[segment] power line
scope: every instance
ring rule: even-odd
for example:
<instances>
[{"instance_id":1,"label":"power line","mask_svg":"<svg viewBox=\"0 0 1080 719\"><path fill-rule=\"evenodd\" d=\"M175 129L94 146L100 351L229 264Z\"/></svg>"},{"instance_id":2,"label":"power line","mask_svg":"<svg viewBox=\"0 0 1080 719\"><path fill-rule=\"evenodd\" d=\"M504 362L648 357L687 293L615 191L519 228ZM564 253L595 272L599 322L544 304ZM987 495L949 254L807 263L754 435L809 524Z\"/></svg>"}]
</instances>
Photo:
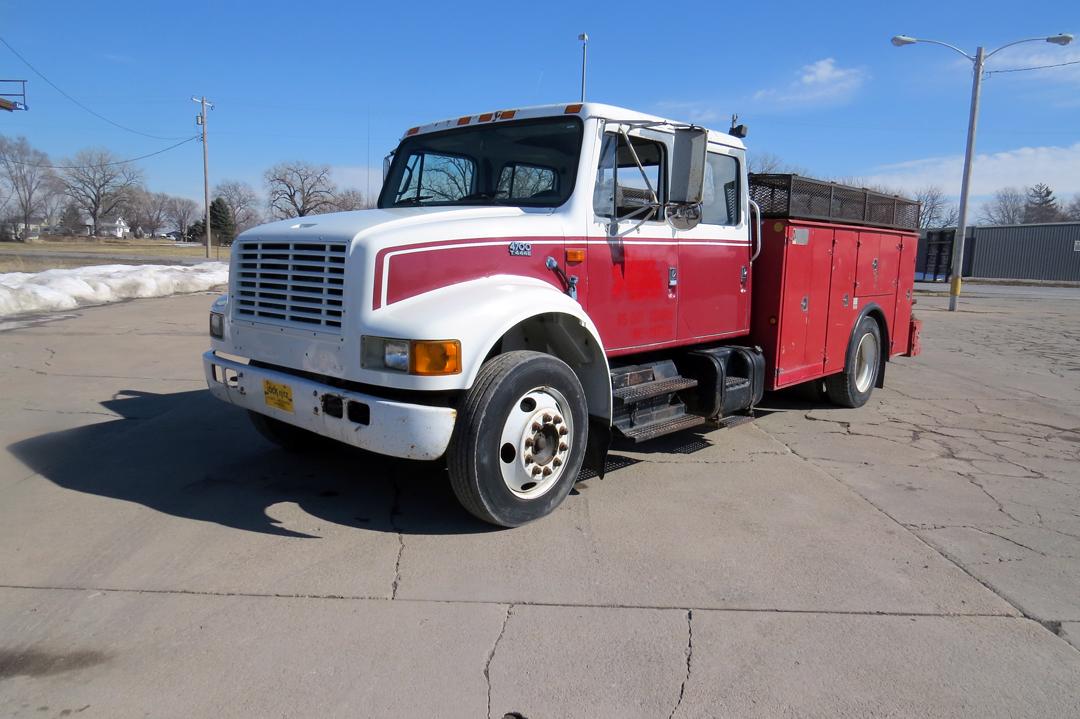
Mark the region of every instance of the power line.
<instances>
[{"instance_id":1,"label":"power line","mask_svg":"<svg viewBox=\"0 0 1080 719\"><path fill-rule=\"evenodd\" d=\"M1028 71L1067 66L1071 65L1080 64L1080 60L1074 60L1061 63L1028 67L1005 69L988 71L984 72L987 76L1000 73L1004 73Z\"/></svg>"},{"instance_id":2,"label":"power line","mask_svg":"<svg viewBox=\"0 0 1080 719\"><path fill-rule=\"evenodd\" d=\"M199 139L199 135L195 135L172 145L157 151L133 158L94 165L73 165L61 166L45 164L36 164L23 162L9 158L4 158L4 161L24 166L46 169L85 169L89 167L102 167L126 164L155 156L176 148L189 142Z\"/></svg>"},{"instance_id":3,"label":"power line","mask_svg":"<svg viewBox=\"0 0 1080 719\"><path fill-rule=\"evenodd\" d=\"M162 136L145 133L118 123L104 116L85 105L64 91L36 68L7 42L4 38L0 36L0 42L5 46L32 71L59 93L74 104L90 114L116 127L135 134L154 139L165 140L174 140L180 138Z\"/></svg>"}]
</instances>

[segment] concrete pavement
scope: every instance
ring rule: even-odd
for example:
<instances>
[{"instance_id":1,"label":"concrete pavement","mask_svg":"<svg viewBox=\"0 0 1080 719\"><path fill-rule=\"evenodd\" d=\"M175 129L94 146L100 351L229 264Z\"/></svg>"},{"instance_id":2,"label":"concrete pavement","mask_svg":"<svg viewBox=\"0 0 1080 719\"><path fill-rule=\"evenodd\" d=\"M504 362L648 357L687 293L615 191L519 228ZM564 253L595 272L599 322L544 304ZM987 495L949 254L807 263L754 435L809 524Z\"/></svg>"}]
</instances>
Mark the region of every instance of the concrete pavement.
<instances>
[{"instance_id":1,"label":"concrete pavement","mask_svg":"<svg viewBox=\"0 0 1080 719\"><path fill-rule=\"evenodd\" d=\"M863 410L838 410L787 393L771 397L757 421L736 428L667 438L641 451L619 448L606 480L584 480L555 516L517 530L499 531L477 523L456 506L439 465L405 463L335 448L307 458L288 455L263 442L238 412L207 397L199 372L209 296L187 296L84 309L67 318L0 333L0 639L0 714L11 716L496 716L557 717L580 716L1063 716L1080 714L1080 630L1080 479L1074 469L1080 447L1077 376L1080 320L1055 298L981 298L947 314L941 298L920 298L925 356L891 363L886 384Z\"/></svg>"}]
</instances>

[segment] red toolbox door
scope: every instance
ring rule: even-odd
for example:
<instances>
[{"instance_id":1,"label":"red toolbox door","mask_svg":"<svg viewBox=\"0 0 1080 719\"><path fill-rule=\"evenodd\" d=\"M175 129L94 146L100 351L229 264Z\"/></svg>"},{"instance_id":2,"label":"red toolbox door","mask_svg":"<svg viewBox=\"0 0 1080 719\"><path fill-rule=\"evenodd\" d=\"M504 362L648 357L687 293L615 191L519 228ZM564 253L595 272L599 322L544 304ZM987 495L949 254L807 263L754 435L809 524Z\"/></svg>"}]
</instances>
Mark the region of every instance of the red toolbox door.
<instances>
[{"instance_id":1,"label":"red toolbox door","mask_svg":"<svg viewBox=\"0 0 1080 719\"><path fill-rule=\"evenodd\" d=\"M837 229L835 233L832 256L831 277L824 371L825 375L836 374L844 369L847 347L850 337L854 320L858 313L854 306L856 273L859 235L858 231Z\"/></svg>"},{"instance_id":2,"label":"red toolbox door","mask_svg":"<svg viewBox=\"0 0 1080 719\"><path fill-rule=\"evenodd\" d=\"M910 320L914 305L913 289L915 266L915 257L917 250L917 238L910 236L898 236L900 246L896 301L895 306L895 316L890 335L890 355L906 352L908 348L910 329Z\"/></svg>"}]
</instances>

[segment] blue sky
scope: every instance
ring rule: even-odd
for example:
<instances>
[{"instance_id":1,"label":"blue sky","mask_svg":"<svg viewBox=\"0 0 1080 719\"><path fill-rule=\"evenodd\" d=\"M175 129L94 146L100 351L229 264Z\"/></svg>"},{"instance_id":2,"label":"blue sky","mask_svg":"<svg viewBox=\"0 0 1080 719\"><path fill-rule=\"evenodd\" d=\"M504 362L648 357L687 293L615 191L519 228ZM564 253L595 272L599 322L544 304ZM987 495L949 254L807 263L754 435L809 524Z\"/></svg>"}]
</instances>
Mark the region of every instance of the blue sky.
<instances>
[{"instance_id":1,"label":"blue sky","mask_svg":"<svg viewBox=\"0 0 1080 719\"><path fill-rule=\"evenodd\" d=\"M205 94L217 104L210 116L211 182L240 178L260 188L262 172L277 161L299 159L332 165L340 183L367 190L368 173L408 127L425 121L495 109L577 99L581 54L577 33L590 33L588 98L726 128L732 111L750 126L749 145L823 176L861 177L909 188L932 181L957 194L970 88L970 68L961 56L928 44L895 49L888 39L898 33L945 40L972 52L980 42L990 48L1025 37L1080 31L1080 7L1072 0L1050 0L1025 7L1012 2L798 3L487 3L207 2L35 2L0 0L0 34L64 91L117 122L153 134L178 138L195 133L193 94ZM1063 198L1080 192L1080 65L1050 70L993 75L985 81L974 191L982 196L1003 185L1048 181ZM25 136L56 161L84 147L105 146L123 158L141 155L171 144L121 131L71 105L0 45L0 77L28 78L30 111L0 115L0 133ZM191 143L140 163L151 189L201 198L201 150ZM1080 40L1066 48L1035 42L1001 52L988 70L1080 59Z\"/></svg>"}]
</instances>

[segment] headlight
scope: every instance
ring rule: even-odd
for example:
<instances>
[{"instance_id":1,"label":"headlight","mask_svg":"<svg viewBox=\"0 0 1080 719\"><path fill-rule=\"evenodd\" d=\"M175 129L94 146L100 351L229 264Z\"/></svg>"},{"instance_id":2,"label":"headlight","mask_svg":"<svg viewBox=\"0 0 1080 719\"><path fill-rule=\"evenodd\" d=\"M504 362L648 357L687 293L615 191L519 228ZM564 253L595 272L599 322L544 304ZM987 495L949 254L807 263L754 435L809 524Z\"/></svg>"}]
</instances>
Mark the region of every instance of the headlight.
<instances>
[{"instance_id":1,"label":"headlight","mask_svg":"<svg viewBox=\"0 0 1080 719\"><path fill-rule=\"evenodd\" d=\"M366 336L362 337L362 364L365 368L376 369L386 369L418 375L431 376L458 374L462 371L461 345L459 340L407 340Z\"/></svg>"},{"instance_id":2,"label":"headlight","mask_svg":"<svg viewBox=\"0 0 1080 719\"><path fill-rule=\"evenodd\" d=\"M404 372L409 371L409 363L410 355L408 342L400 340L385 340L383 347L383 364L386 368Z\"/></svg>"},{"instance_id":3,"label":"headlight","mask_svg":"<svg viewBox=\"0 0 1080 719\"><path fill-rule=\"evenodd\" d=\"M216 312L211 312L209 319L209 331L212 338L223 339L224 333L224 315Z\"/></svg>"}]
</instances>

